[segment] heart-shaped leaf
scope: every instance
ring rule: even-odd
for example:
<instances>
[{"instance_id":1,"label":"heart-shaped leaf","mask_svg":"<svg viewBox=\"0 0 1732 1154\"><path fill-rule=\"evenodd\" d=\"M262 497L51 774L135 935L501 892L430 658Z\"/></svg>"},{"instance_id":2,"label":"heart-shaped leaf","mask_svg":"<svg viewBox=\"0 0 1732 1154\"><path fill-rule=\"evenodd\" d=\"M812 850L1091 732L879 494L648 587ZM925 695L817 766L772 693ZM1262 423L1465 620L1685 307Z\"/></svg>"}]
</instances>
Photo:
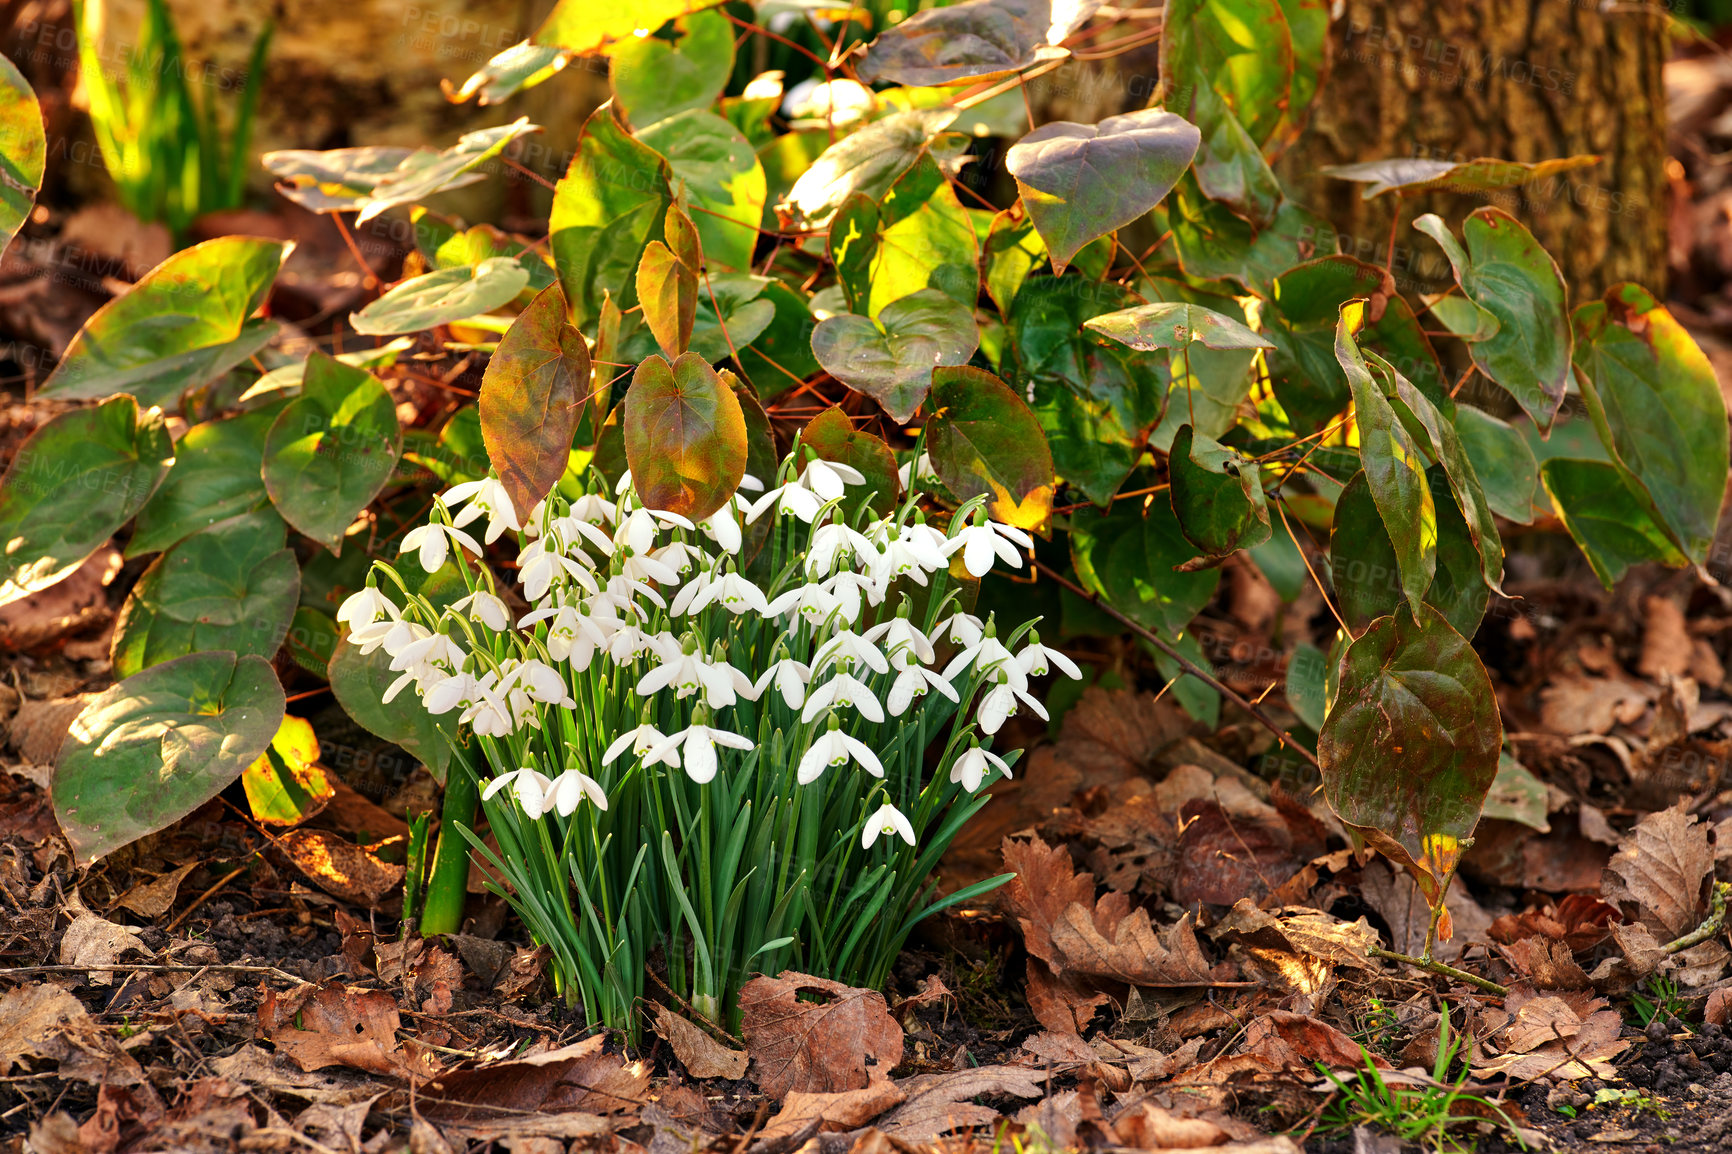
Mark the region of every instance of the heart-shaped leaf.
<instances>
[{"instance_id":1,"label":"heart-shaped leaf","mask_svg":"<svg viewBox=\"0 0 1732 1154\"><path fill-rule=\"evenodd\" d=\"M1257 229L1233 213L1228 206L1203 196L1194 179L1186 175L1167 204L1166 225L1172 231L1175 248L1184 272L1195 279L1235 281L1260 297L1268 300L1274 280L1297 264L1337 252L1337 232L1331 222L1290 200L1281 203L1268 227Z\"/></svg>"},{"instance_id":2,"label":"heart-shaped leaf","mask_svg":"<svg viewBox=\"0 0 1732 1154\"><path fill-rule=\"evenodd\" d=\"M1638 285L1622 284L1609 289L1603 300L1584 305L1575 312L1576 363L1585 401L1606 446L1648 495L1657 521L1691 562L1704 563L1713 540L1727 481L1726 405L1712 365L1693 339L1662 304Z\"/></svg>"},{"instance_id":3,"label":"heart-shaped leaf","mask_svg":"<svg viewBox=\"0 0 1732 1154\"><path fill-rule=\"evenodd\" d=\"M1195 100L1185 112L1202 133L1202 141L1192 170L1200 191L1225 206L1258 229L1268 227L1284 198L1284 190L1258 145L1215 89L1207 83L1194 87Z\"/></svg>"},{"instance_id":4,"label":"heart-shaped leaf","mask_svg":"<svg viewBox=\"0 0 1732 1154\"><path fill-rule=\"evenodd\" d=\"M265 487L279 513L295 528L338 554L346 530L389 480L397 464L403 438L390 394L371 374L316 351L309 356L300 395L285 407L267 432L262 470Z\"/></svg>"},{"instance_id":5,"label":"heart-shaped leaf","mask_svg":"<svg viewBox=\"0 0 1732 1154\"><path fill-rule=\"evenodd\" d=\"M1186 538L1203 551L1206 558L1223 558L1239 550L1261 544L1271 536L1271 523L1257 465L1208 437L1196 434L1190 425L1182 426L1173 440L1169 458L1171 504Z\"/></svg>"},{"instance_id":6,"label":"heart-shaped leaf","mask_svg":"<svg viewBox=\"0 0 1732 1154\"><path fill-rule=\"evenodd\" d=\"M665 22L706 6L707 0L636 0L622 4L597 4L590 0L559 0L530 40L535 44L559 47L577 55L590 54L620 41L658 29Z\"/></svg>"},{"instance_id":7,"label":"heart-shaped leaf","mask_svg":"<svg viewBox=\"0 0 1732 1154\"><path fill-rule=\"evenodd\" d=\"M673 18L667 38L651 27L652 35L627 37L609 52L609 79L616 102L628 120L641 128L683 111L708 108L720 96L732 74L734 63L734 26L720 11L708 10Z\"/></svg>"},{"instance_id":8,"label":"heart-shaped leaf","mask_svg":"<svg viewBox=\"0 0 1732 1154\"><path fill-rule=\"evenodd\" d=\"M418 157L417 163L425 163L438 154L401 147L367 146L318 151L310 150L279 150L265 153L261 159L263 166L279 181L277 188L282 195L309 211L323 213L359 210L380 180L396 175L412 156ZM472 172L455 177L444 185L447 190L464 187L484 179L482 174Z\"/></svg>"},{"instance_id":9,"label":"heart-shaped leaf","mask_svg":"<svg viewBox=\"0 0 1732 1154\"><path fill-rule=\"evenodd\" d=\"M1437 190L1461 193L1484 192L1517 187L1597 164L1602 157L1585 154L1530 163L1485 158L1463 161L1440 160L1417 157L1399 157L1319 168L1321 174L1366 185L1361 194L1366 201L1391 192L1406 196Z\"/></svg>"},{"instance_id":10,"label":"heart-shaped leaf","mask_svg":"<svg viewBox=\"0 0 1732 1154\"><path fill-rule=\"evenodd\" d=\"M1423 605L1416 611L1403 604L1390 616L1378 619L1346 652L1335 699L1319 736L1318 751L1326 799L1343 822L1413 874L1427 900L1438 905L1496 774L1503 733L1494 688L1473 649L1436 609Z\"/></svg>"},{"instance_id":11,"label":"heart-shaped leaf","mask_svg":"<svg viewBox=\"0 0 1732 1154\"><path fill-rule=\"evenodd\" d=\"M596 110L587 121L575 156L555 190L550 215L550 246L574 325L587 331L598 319L605 295L625 309L635 305L635 272L647 242L658 237L664 215L672 200L668 161L627 133L611 103Z\"/></svg>"},{"instance_id":12,"label":"heart-shaped leaf","mask_svg":"<svg viewBox=\"0 0 1732 1154\"><path fill-rule=\"evenodd\" d=\"M645 505L701 520L723 506L734 493L745 470L747 451L746 429L739 401L707 361L695 353L685 353L672 364L654 355L639 364L624 403L624 444L634 483Z\"/></svg>"},{"instance_id":13,"label":"heart-shaped leaf","mask_svg":"<svg viewBox=\"0 0 1732 1154\"><path fill-rule=\"evenodd\" d=\"M243 771L241 782L254 818L262 824L273 826L297 825L313 816L333 799L335 791L325 770L317 764L321 747L312 725L303 718L285 716L267 751Z\"/></svg>"},{"instance_id":14,"label":"heart-shaped leaf","mask_svg":"<svg viewBox=\"0 0 1732 1154\"><path fill-rule=\"evenodd\" d=\"M1132 500L1114 502L1106 513L1089 506L1073 514L1070 538L1072 560L1081 584L1145 626L1174 641L1184 633L1192 619L1211 599L1222 577L1218 567L1186 572L1179 568L1197 552L1184 535L1170 502L1157 499L1147 502ZM1133 481L1147 476L1147 472L1134 475Z\"/></svg>"},{"instance_id":15,"label":"heart-shaped leaf","mask_svg":"<svg viewBox=\"0 0 1732 1154\"><path fill-rule=\"evenodd\" d=\"M228 650L241 655L273 656L285 638L300 597L300 570L293 551L284 547L285 531L280 516L264 509L225 521L188 537L172 547L147 569L126 599L116 623L111 653L116 678L126 678L148 667L202 650Z\"/></svg>"},{"instance_id":16,"label":"heart-shaped leaf","mask_svg":"<svg viewBox=\"0 0 1732 1154\"><path fill-rule=\"evenodd\" d=\"M1182 115L1192 110L1201 90L1207 88L1233 114L1253 143L1260 146L1273 135L1288 106L1295 61L1285 13L1278 0L1174 0L1163 12L1160 71L1164 104Z\"/></svg>"},{"instance_id":17,"label":"heart-shaped leaf","mask_svg":"<svg viewBox=\"0 0 1732 1154\"><path fill-rule=\"evenodd\" d=\"M16 452L0 483L0 606L57 583L81 564L143 507L167 473L175 451L160 413L140 414L134 398L121 394L93 407L62 412L37 428Z\"/></svg>"},{"instance_id":18,"label":"heart-shaped leaf","mask_svg":"<svg viewBox=\"0 0 1732 1154\"><path fill-rule=\"evenodd\" d=\"M1072 274L1062 277L1036 276L1023 283L1009 310L1007 348L1018 368L1013 384L1024 392L1046 435L1058 475L1079 489L1098 506L1106 504L1135 466L1151 430L1160 419L1166 394L1162 380L1167 368L1163 354L1138 352L1084 329L1085 319L1138 302L1136 294L1116 282L1092 280Z\"/></svg>"},{"instance_id":19,"label":"heart-shaped leaf","mask_svg":"<svg viewBox=\"0 0 1732 1154\"><path fill-rule=\"evenodd\" d=\"M818 323L812 335L812 350L820 365L840 381L874 398L900 424L911 420L931 389L934 368L966 364L978 344L978 331L970 309L936 289L923 289L890 303L875 320L852 314L835 315Z\"/></svg>"},{"instance_id":20,"label":"heart-shaped leaf","mask_svg":"<svg viewBox=\"0 0 1732 1154\"><path fill-rule=\"evenodd\" d=\"M32 87L9 59L0 58L0 252L6 247L30 214L43 179L46 154L46 140L42 113Z\"/></svg>"},{"instance_id":21,"label":"heart-shaped leaf","mask_svg":"<svg viewBox=\"0 0 1732 1154\"><path fill-rule=\"evenodd\" d=\"M88 865L114 850L188 815L231 783L268 747L284 716L285 696L268 660L219 651L196 653L159 665L110 687L89 704L73 723L59 753L51 793L55 813L80 865Z\"/></svg>"},{"instance_id":22,"label":"heart-shaped leaf","mask_svg":"<svg viewBox=\"0 0 1732 1154\"><path fill-rule=\"evenodd\" d=\"M1006 160L1031 219L1048 246L1055 272L1061 272L1085 244L1132 222L1161 202L1190 164L1200 144L1199 129L1173 113L1152 109L1105 118L1097 126L1058 121L1039 127L1010 148Z\"/></svg>"},{"instance_id":23,"label":"heart-shaped leaf","mask_svg":"<svg viewBox=\"0 0 1732 1154\"><path fill-rule=\"evenodd\" d=\"M703 258L695 228L678 206L669 206L664 223L666 242L650 240L636 270L636 286L645 321L666 357L678 357L690 344L698 301L698 280Z\"/></svg>"},{"instance_id":24,"label":"heart-shaped leaf","mask_svg":"<svg viewBox=\"0 0 1732 1154\"><path fill-rule=\"evenodd\" d=\"M572 55L557 47L538 45L526 40L497 53L458 87L442 79L441 87L447 99L456 104L461 104L478 95L477 104L482 107L502 103L517 93L543 82L569 63Z\"/></svg>"},{"instance_id":25,"label":"heart-shaped leaf","mask_svg":"<svg viewBox=\"0 0 1732 1154\"><path fill-rule=\"evenodd\" d=\"M1566 305L1567 289L1556 263L1526 228L1503 210L1485 206L1471 213L1463 225L1465 251L1435 214L1424 214L1413 225L1439 242L1467 299L1497 322L1490 336L1464 335L1475 367L1511 394L1542 432L1549 429L1561 405L1569 379L1573 337Z\"/></svg>"},{"instance_id":26,"label":"heart-shaped leaf","mask_svg":"<svg viewBox=\"0 0 1732 1154\"><path fill-rule=\"evenodd\" d=\"M405 280L349 317L352 327L363 335L389 335L417 332L483 315L511 303L529 283L529 270L514 257L491 257L475 265L444 268Z\"/></svg>"},{"instance_id":27,"label":"heart-shaped leaf","mask_svg":"<svg viewBox=\"0 0 1732 1154\"><path fill-rule=\"evenodd\" d=\"M973 226L938 163L926 154L898 178L878 203L858 194L845 205L832 223L829 236L831 256L853 311L875 317L891 302L926 288L941 290L971 308L979 297L978 249Z\"/></svg>"},{"instance_id":28,"label":"heart-shaped leaf","mask_svg":"<svg viewBox=\"0 0 1732 1154\"><path fill-rule=\"evenodd\" d=\"M1026 529L1041 528L1048 520L1052 506L1054 475L1051 453L1039 423L1022 398L992 374L966 365L935 369L930 399L933 414L926 427L927 447L936 475L960 502L986 494L989 514L996 520Z\"/></svg>"},{"instance_id":29,"label":"heart-shaped leaf","mask_svg":"<svg viewBox=\"0 0 1732 1154\"><path fill-rule=\"evenodd\" d=\"M277 332L276 322L248 320L264 301L279 268L293 247L292 243L256 237L225 236L182 250L150 271L127 292L104 305L82 327L37 395L64 400L93 399L129 391L144 405L170 406L188 389L204 383L256 353Z\"/></svg>"},{"instance_id":30,"label":"heart-shaped leaf","mask_svg":"<svg viewBox=\"0 0 1732 1154\"><path fill-rule=\"evenodd\" d=\"M964 3L917 11L907 19L884 30L870 45L856 73L867 84L885 80L914 87L945 85L1000 76L1069 54L1059 44L1089 19L1100 6L1100 0L1076 0L1055 4L1050 0L968 0Z\"/></svg>"},{"instance_id":31,"label":"heart-shaped leaf","mask_svg":"<svg viewBox=\"0 0 1732 1154\"><path fill-rule=\"evenodd\" d=\"M1690 563L1651 516L1648 502L1629 487L1628 473L1612 463L1560 457L1547 460L1540 465L1540 477L1558 516L1606 589L1610 590L1630 567L1650 560L1678 568Z\"/></svg>"},{"instance_id":32,"label":"heart-shaped leaf","mask_svg":"<svg viewBox=\"0 0 1732 1154\"><path fill-rule=\"evenodd\" d=\"M856 193L876 201L922 153L929 142L956 119L958 113L952 108L911 109L876 120L830 145L800 176L778 208L794 224L807 229L824 229L840 206Z\"/></svg>"},{"instance_id":33,"label":"heart-shaped leaf","mask_svg":"<svg viewBox=\"0 0 1732 1154\"><path fill-rule=\"evenodd\" d=\"M764 169L749 141L728 121L703 108L675 114L635 133L637 139L664 156L676 178L683 182L690 199L706 265L749 274L768 193Z\"/></svg>"},{"instance_id":34,"label":"heart-shaped leaf","mask_svg":"<svg viewBox=\"0 0 1732 1154\"><path fill-rule=\"evenodd\" d=\"M1342 615L1355 635L1378 619L1394 612L1404 599L1395 549L1374 502L1362 471L1350 480L1338 498L1332 521L1329 558L1332 580ZM1447 476L1438 465L1427 470L1427 481L1437 513L1436 569L1424 601L1441 611L1456 631L1471 639L1489 603L1490 590L1482 576L1480 554L1451 495Z\"/></svg>"},{"instance_id":35,"label":"heart-shaped leaf","mask_svg":"<svg viewBox=\"0 0 1732 1154\"><path fill-rule=\"evenodd\" d=\"M801 444L813 450L819 458L852 466L865 477L865 483L857 488L862 497L870 497L870 504L876 515L887 516L897 507L901 493L900 477L894 454L880 438L856 428L840 407L830 406L809 422L801 432ZM844 505L844 512L852 516L853 505Z\"/></svg>"},{"instance_id":36,"label":"heart-shaped leaf","mask_svg":"<svg viewBox=\"0 0 1732 1154\"><path fill-rule=\"evenodd\" d=\"M1230 317L1202 306L1178 301L1159 301L1097 316L1085 322L1085 327L1132 348L1144 351L1163 349L1187 349L1193 342L1215 350L1274 348L1267 339Z\"/></svg>"},{"instance_id":37,"label":"heart-shaped leaf","mask_svg":"<svg viewBox=\"0 0 1732 1154\"><path fill-rule=\"evenodd\" d=\"M583 336L569 324L562 290L555 284L543 291L516 319L501 339L485 370L478 405L481 431L488 458L510 496L521 523L526 522L530 510L545 497L565 471L591 375L591 360Z\"/></svg>"},{"instance_id":38,"label":"heart-shaped leaf","mask_svg":"<svg viewBox=\"0 0 1732 1154\"><path fill-rule=\"evenodd\" d=\"M1531 523L1534 516L1533 506L1538 482L1538 465L1526 439L1511 425L1478 409L1463 405L1456 410L1455 424L1462 446L1482 484L1490 509L1499 516L1523 524Z\"/></svg>"},{"instance_id":39,"label":"heart-shaped leaf","mask_svg":"<svg viewBox=\"0 0 1732 1154\"><path fill-rule=\"evenodd\" d=\"M185 537L227 519L266 506L268 498L260 471L266 433L283 406L280 402L231 417L192 426L174 446L174 463L161 485L138 514L125 552L129 558L160 551Z\"/></svg>"},{"instance_id":40,"label":"heart-shaped leaf","mask_svg":"<svg viewBox=\"0 0 1732 1154\"><path fill-rule=\"evenodd\" d=\"M462 136L456 145L443 150L420 149L403 160L396 171L381 178L360 202L357 224L363 224L393 206L420 202L435 193L448 189L476 168L500 153L511 142L524 135L541 131L524 117L509 124L473 131Z\"/></svg>"}]
</instances>

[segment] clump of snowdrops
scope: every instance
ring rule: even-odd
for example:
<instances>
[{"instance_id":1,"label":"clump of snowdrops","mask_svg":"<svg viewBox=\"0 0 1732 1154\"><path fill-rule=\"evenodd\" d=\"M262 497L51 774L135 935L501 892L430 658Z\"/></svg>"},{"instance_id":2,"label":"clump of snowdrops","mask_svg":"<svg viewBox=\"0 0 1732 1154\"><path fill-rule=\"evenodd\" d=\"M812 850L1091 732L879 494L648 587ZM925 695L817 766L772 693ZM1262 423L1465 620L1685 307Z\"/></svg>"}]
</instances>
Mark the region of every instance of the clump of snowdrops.
<instances>
[{"instance_id":1,"label":"clump of snowdrops","mask_svg":"<svg viewBox=\"0 0 1732 1154\"><path fill-rule=\"evenodd\" d=\"M556 986L595 1021L632 1031L648 965L704 1015L736 1021L735 996L749 973L795 968L859 985L880 986L913 925L946 905L978 895L1009 875L935 900L929 878L941 854L1014 761L985 744L1018 708L1046 717L1030 681L1055 669L1078 676L1070 660L1041 644L1031 621L1008 631L963 610L970 583L996 565L1019 567L1032 542L1021 530L988 520L979 499L957 509L946 532L927 521L912 497L890 516L872 515L860 472L794 449L769 487L749 476L728 504L700 522L641 505L629 480L570 500L557 490L521 524L496 478L455 485L436 502L430 521L405 535L402 564L433 573L455 562L465 595L437 605L383 562L338 613L355 645L386 650L399 676L384 695L417 694L457 752L452 772L475 772L496 851L467 830L469 841L507 884L501 889L537 940L550 948ZM481 557L483 525L488 544L510 531L519 537L517 588L528 611L514 612Z\"/></svg>"}]
</instances>

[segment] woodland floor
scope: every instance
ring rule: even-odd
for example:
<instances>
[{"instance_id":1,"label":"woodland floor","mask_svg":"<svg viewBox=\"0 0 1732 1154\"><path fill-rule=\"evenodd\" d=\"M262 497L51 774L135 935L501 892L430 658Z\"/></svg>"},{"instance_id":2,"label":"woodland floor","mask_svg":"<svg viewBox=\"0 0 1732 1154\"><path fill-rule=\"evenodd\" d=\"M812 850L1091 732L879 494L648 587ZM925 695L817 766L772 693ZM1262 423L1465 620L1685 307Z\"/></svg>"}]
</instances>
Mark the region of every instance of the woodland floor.
<instances>
[{"instance_id":1,"label":"woodland floor","mask_svg":"<svg viewBox=\"0 0 1732 1154\"><path fill-rule=\"evenodd\" d=\"M1392 1153L1403 1148L1378 1121L1329 1136L1315 1129L1330 1095L1317 1066L1348 1072L1367 1054L1416 1097L1427 1089L1443 1010L1469 1042L1463 1147L1705 1151L1732 1147L1732 954L1725 929L1682 951L1662 948L1706 919L1712 877L1732 877L1732 589L1693 573L1638 571L1608 595L1555 533L1514 541L1506 590L1477 636L1525 777L1494 798L1449 901L1455 933L1437 957L1511 989L1504 997L1366 955L1368 943L1418 953L1426 915L1411 883L1379 861L1355 859L1304 777L1243 769L1268 750L1268 735L1230 712L1212 733L1139 684L1153 675L1130 649L1083 652L1099 683L1055 706L1052 731L1023 730L1029 758L945 862L951 885L1017 867L1022 878L990 901L923 926L882 997L850 990L803 1002L797 1032L722 1039L670 1023L629 1054L560 1005L509 912L475 882L467 933L432 943L399 935L404 813L433 806L437 790L409 758L356 729L309 678L292 708L311 719L338 793L312 821L288 831L259 827L238 794L221 796L184 823L77 872L41 787L69 721L108 682L108 630L139 565L103 553L63 584L0 612L0 1151L137 1151L630 1150L779 1154L927 1148L1220 1148ZM1680 203L1674 215L1676 307L1732 387L1732 178L1714 159L1732 147L1732 57L1707 54L1671 66ZM55 216L53 241L14 247L0 267L0 330L58 349L108 291L163 255L151 230L119 229L100 206ZM1252 697L1281 679L1284 645L1324 636L1326 615L1315 592L1286 608L1251 567L1234 568L1198 627L1231 683ZM295 277L310 317L346 312L360 291L342 241L297 217L260 215L219 231L301 233ZM0 460L46 415L16 389L0 409ZM400 397L437 418L438 391ZM826 1086L832 1072L858 1072L865 1089Z\"/></svg>"}]
</instances>

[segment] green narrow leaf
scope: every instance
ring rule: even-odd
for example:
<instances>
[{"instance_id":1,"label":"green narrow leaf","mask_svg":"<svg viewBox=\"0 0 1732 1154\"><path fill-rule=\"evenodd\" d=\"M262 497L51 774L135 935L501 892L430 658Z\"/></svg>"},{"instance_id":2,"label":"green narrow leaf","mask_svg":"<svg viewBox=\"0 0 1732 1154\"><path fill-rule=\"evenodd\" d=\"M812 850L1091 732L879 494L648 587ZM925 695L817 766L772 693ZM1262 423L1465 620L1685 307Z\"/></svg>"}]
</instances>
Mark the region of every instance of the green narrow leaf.
<instances>
[{"instance_id":1,"label":"green narrow leaf","mask_svg":"<svg viewBox=\"0 0 1732 1154\"><path fill-rule=\"evenodd\" d=\"M485 370L478 403L480 429L487 457L506 489L521 524L564 474L591 378L591 360L583 336L570 325L562 291L556 283L539 294L502 337Z\"/></svg>"},{"instance_id":2,"label":"green narrow leaf","mask_svg":"<svg viewBox=\"0 0 1732 1154\"><path fill-rule=\"evenodd\" d=\"M160 412L140 413L134 398L123 394L94 407L62 412L35 430L16 452L0 483L0 606L57 583L84 562L145 505L171 467L175 450Z\"/></svg>"},{"instance_id":3,"label":"green narrow leaf","mask_svg":"<svg viewBox=\"0 0 1732 1154\"><path fill-rule=\"evenodd\" d=\"M1222 559L1239 550L1261 544L1271 537L1270 517L1257 465L1210 438L1196 434L1190 425L1181 426L1173 441L1169 457L1171 503L1184 535L1210 560Z\"/></svg>"},{"instance_id":4,"label":"green narrow leaf","mask_svg":"<svg viewBox=\"0 0 1732 1154\"><path fill-rule=\"evenodd\" d=\"M624 447L635 485L645 505L701 520L723 506L733 494L746 467L747 432L739 401L710 365L698 354L686 353L672 364L654 355L638 365L624 403Z\"/></svg>"},{"instance_id":5,"label":"green narrow leaf","mask_svg":"<svg viewBox=\"0 0 1732 1154\"><path fill-rule=\"evenodd\" d=\"M1052 456L1038 421L1020 397L994 375L969 366L941 367L934 371L931 398L933 414L926 427L927 447L936 474L961 502L983 494L988 497L988 511L995 520L1026 529L1043 528L1051 513L1054 479Z\"/></svg>"},{"instance_id":6,"label":"green narrow leaf","mask_svg":"<svg viewBox=\"0 0 1732 1154\"><path fill-rule=\"evenodd\" d=\"M285 696L268 661L221 651L196 653L154 667L109 688L88 705L72 725L59 753L51 793L55 813L80 865L88 865L116 849L188 815L231 783L268 747L284 716Z\"/></svg>"},{"instance_id":7,"label":"green narrow leaf","mask_svg":"<svg viewBox=\"0 0 1732 1154\"><path fill-rule=\"evenodd\" d=\"M1346 650L1338 692L1318 738L1325 797L1340 819L1412 874L1429 902L1441 903L1444 887L1478 821L1484 800L1497 772L1502 731L1493 685L1470 644L1434 609L1422 605L1416 612L1404 604L1392 615L1379 619Z\"/></svg>"},{"instance_id":8,"label":"green narrow leaf","mask_svg":"<svg viewBox=\"0 0 1732 1154\"><path fill-rule=\"evenodd\" d=\"M309 356L300 395L285 407L267 432L262 470L265 486L276 509L291 526L339 554L345 530L382 489L395 470L403 439L391 396L373 375L316 351Z\"/></svg>"},{"instance_id":9,"label":"green narrow leaf","mask_svg":"<svg viewBox=\"0 0 1732 1154\"><path fill-rule=\"evenodd\" d=\"M976 349L978 332L971 309L936 289L922 289L891 302L873 319L853 314L837 314L817 323L810 344L818 363L835 378L876 400L899 423L909 422L927 397L935 368L965 364Z\"/></svg>"}]
</instances>

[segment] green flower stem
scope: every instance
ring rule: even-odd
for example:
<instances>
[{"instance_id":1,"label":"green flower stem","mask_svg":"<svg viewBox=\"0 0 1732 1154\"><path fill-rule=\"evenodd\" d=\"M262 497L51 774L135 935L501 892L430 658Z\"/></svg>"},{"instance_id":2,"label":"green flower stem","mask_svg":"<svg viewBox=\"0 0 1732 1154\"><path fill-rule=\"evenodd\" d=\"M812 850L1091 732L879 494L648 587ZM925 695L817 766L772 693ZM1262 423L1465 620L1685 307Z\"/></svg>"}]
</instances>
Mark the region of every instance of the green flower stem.
<instances>
[{"instance_id":1,"label":"green flower stem","mask_svg":"<svg viewBox=\"0 0 1732 1154\"><path fill-rule=\"evenodd\" d=\"M1432 959L1415 957L1373 946L1367 949L1368 956L1399 962L1424 971L1458 980L1499 998L1508 994L1508 988L1490 980Z\"/></svg>"},{"instance_id":2,"label":"green flower stem","mask_svg":"<svg viewBox=\"0 0 1732 1154\"><path fill-rule=\"evenodd\" d=\"M476 779L459 759L454 758L447 772L439 832L433 857L433 866L428 879L419 929L424 936L456 933L461 929L465 904L469 862L466 840L461 831L475 824L479 795Z\"/></svg>"}]
</instances>

